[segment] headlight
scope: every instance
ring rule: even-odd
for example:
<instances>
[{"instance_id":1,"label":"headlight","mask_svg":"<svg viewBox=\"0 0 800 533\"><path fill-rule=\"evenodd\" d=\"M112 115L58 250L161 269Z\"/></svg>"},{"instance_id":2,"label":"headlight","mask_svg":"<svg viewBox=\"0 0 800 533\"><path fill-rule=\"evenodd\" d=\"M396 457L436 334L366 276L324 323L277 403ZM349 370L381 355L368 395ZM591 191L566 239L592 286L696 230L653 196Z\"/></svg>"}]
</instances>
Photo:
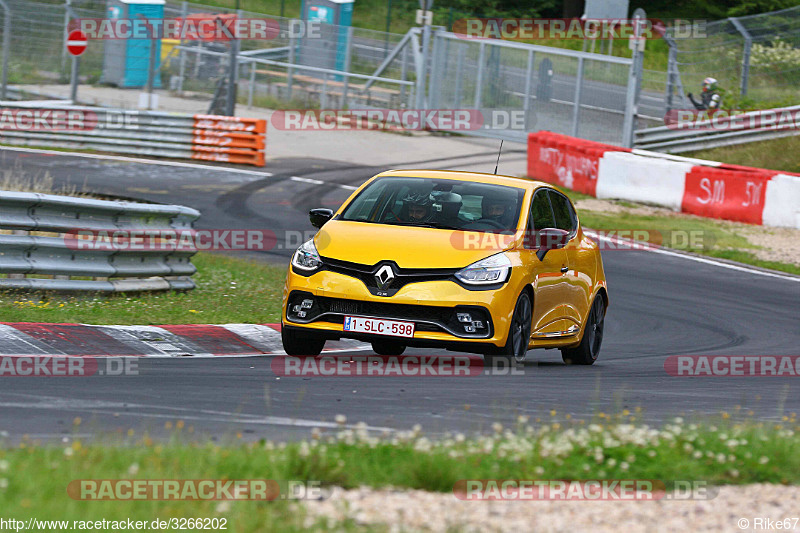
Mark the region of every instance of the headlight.
<instances>
[{"instance_id":1,"label":"headlight","mask_svg":"<svg viewBox=\"0 0 800 533\"><path fill-rule=\"evenodd\" d=\"M321 266L322 262L314 244L313 239L311 239L299 247L294 254L291 261L292 265L300 270L309 271L315 270Z\"/></svg>"},{"instance_id":2,"label":"headlight","mask_svg":"<svg viewBox=\"0 0 800 533\"><path fill-rule=\"evenodd\" d=\"M503 283L507 281L511 266L511 260L502 252L474 263L457 272L455 276L462 282L475 285Z\"/></svg>"}]
</instances>

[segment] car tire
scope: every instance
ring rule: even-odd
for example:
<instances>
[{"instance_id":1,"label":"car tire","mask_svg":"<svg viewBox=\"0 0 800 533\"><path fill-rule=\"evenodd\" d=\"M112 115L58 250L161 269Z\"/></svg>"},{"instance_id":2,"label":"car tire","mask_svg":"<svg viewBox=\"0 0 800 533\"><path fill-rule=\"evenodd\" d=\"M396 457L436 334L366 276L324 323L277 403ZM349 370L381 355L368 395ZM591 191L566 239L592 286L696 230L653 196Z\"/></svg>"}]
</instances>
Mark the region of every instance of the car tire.
<instances>
[{"instance_id":1,"label":"car tire","mask_svg":"<svg viewBox=\"0 0 800 533\"><path fill-rule=\"evenodd\" d=\"M306 355L315 356L320 354L325 344L325 339L308 338L302 332L292 329L281 327L281 337L284 350L289 356L301 356Z\"/></svg>"},{"instance_id":2,"label":"car tire","mask_svg":"<svg viewBox=\"0 0 800 533\"><path fill-rule=\"evenodd\" d=\"M484 356L485 363L492 366L496 366L500 363L510 365L523 363L527 352L530 339L532 320L532 304L531 299L527 292L522 292L518 298L514 310L509 328L509 333L505 346L496 352L490 353Z\"/></svg>"},{"instance_id":3,"label":"car tire","mask_svg":"<svg viewBox=\"0 0 800 533\"><path fill-rule=\"evenodd\" d=\"M589 314L580 344L572 348L565 348L561 349L562 357L563 361L569 365L573 364L580 365L592 365L597 360L602 342L604 326L605 308L605 304L602 296L598 295L595 299Z\"/></svg>"},{"instance_id":4,"label":"car tire","mask_svg":"<svg viewBox=\"0 0 800 533\"><path fill-rule=\"evenodd\" d=\"M406 346L398 342L389 340L379 340L371 342L371 345L374 352L379 355L386 356L399 356L406 350Z\"/></svg>"}]
</instances>

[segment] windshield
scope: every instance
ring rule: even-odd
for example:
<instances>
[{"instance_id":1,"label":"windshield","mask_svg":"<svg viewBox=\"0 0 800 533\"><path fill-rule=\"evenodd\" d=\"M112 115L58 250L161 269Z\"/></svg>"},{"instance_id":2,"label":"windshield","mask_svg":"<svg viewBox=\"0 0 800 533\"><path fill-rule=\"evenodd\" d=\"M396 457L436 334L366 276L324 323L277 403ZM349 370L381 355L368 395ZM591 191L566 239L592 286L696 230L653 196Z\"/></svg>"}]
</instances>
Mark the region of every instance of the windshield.
<instances>
[{"instance_id":1,"label":"windshield","mask_svg":"<svg viewBox=\"0 0 800 533\"><path fill-rule=\"evenodd\" d=\"M398 177L377 178L359 194L343 211L340 220L396 225L408 225L472 231L516 231L525 190L515 187L445 179Z\"/></svg>"}]
</instances>

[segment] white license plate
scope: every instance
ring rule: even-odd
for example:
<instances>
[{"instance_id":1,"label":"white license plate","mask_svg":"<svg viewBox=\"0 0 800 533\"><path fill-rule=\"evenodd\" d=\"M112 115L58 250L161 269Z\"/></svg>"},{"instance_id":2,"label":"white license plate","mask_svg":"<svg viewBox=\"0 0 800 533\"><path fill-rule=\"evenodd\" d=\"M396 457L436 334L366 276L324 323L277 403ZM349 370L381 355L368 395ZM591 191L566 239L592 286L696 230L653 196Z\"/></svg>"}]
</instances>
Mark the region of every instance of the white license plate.
<instances>
[{"instance_id":1,"label":"white license plate","mask_svg":"<svg viewBox=\"0 0 800 533\"><path fill-rule=\"evenodd\" d=\"M350 316L344 316L343 331L348 331L381 335L405 337L411 338L414 334L415 324L411 322L389 320Z\"/></svg>"}]
</instances>

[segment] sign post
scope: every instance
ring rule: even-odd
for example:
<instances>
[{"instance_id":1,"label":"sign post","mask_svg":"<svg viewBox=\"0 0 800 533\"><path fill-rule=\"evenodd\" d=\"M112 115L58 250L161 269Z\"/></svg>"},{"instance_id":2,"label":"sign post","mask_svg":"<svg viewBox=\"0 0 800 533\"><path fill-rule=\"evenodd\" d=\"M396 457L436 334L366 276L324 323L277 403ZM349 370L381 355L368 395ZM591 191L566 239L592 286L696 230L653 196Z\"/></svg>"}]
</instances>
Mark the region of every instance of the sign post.
<instances>
[{"instance_id":1,"label":"sign post","mask_svg":"<svg viewBox=\"0 0 800 533\"><path fill-rule=\"evenodd\" d=\"M77 97L79 66L79 56L84 53L88 45L88 39L86 35L79 30L73 30L68 36L66 43L67 50L72 56L71 85L70 98L75 105Z\"/></svg>"}]
</instances>

